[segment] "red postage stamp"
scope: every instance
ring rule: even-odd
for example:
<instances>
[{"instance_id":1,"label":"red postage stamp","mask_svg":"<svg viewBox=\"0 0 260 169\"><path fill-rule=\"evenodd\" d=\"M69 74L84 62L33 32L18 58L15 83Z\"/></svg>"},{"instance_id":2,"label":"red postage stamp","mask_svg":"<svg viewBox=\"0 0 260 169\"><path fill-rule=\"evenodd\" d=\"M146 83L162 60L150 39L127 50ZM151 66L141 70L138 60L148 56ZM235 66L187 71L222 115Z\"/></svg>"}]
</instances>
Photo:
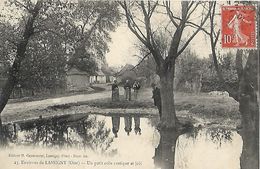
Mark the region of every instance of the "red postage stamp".
<instances>
[{"instance_id":1,"label":"red postage stamp","mask_svg":"<svg viewBox=\"0 0 260 169\"><path fill-rule=\"evenodd\" d=\"M221 12L222 26L222 47L225 48L247 48L249 49L256 48L256 10L255 6L222 6Z\"/></svg>"}]
</instances>

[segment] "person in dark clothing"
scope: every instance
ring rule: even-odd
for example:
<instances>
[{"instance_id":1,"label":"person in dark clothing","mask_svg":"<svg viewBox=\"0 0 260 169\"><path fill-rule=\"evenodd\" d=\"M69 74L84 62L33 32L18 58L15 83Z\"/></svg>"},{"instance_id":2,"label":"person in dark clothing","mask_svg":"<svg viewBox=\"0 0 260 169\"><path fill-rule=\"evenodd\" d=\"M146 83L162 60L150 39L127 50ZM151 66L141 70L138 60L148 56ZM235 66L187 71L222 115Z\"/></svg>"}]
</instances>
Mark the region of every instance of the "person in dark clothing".
<instances>
[{"instance_id":1,"label":"person in dark clothing","mask_svg":"<svg viewBox=\"0 0 260 169\"><path fill-rule=\"evenodd\" d=\"M152 99L153 97L154 101L154 105L158 108L159 112L159 115L161 119L162 113L161 98L160 90L154 83L151 85L153 89L152 93L153 93Z\"/></svg>"},{"instance_id":2,"label":"person in dark clothing","mask_svg":"<svg viewBox=\"0 0 260 169\"><path fill-rule=\"evenodd\" d=\"M133 85L134 93L134 99L137 100L138 92L140 88L141 87L139 82L137 81L135 81Z\"/></svg>"},{"instance_id":3,"label":"person in dark clothing","mask_svg":"<svg viewBox=\"0 0 260 169\"><path fill-rule=\"evenodd\" d=\"M125 99L129 101L131 100L131 85L129 81L130 80L126 80L126 83L124 84L125 94Z\"/></svg>"},{"instance_id":4,"label":"person in dark clothing","mask_svg":"<svg viewBox=\"0 0 260 169\"><path fill-rule=\"evenodd\" d=\"M114 80L114 83L112 85L112 101L119 101L119 88L116 80Z\"/></svg>"}]
</instances>

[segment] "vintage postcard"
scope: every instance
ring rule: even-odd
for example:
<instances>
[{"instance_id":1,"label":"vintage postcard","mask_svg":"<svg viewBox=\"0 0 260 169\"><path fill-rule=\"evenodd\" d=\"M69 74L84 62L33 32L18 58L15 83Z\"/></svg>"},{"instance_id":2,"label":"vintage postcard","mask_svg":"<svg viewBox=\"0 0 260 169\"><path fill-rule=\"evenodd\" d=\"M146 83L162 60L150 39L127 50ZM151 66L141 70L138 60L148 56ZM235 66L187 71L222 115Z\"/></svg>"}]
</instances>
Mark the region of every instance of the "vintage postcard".
<instances>
[{"instance_id":1,"label":"vintage postcard","mask_svg":"<svg viewBox=\"0 0 260 169\"><path fill-rule=\"evenodd\" d=\"M173 1L133 0L129 1L93 0L0 0L0 146L0 169L72 169L216 169L259 169L259 86L260 82L259 55L259 1Z\"/></svg>"}]
</instances>

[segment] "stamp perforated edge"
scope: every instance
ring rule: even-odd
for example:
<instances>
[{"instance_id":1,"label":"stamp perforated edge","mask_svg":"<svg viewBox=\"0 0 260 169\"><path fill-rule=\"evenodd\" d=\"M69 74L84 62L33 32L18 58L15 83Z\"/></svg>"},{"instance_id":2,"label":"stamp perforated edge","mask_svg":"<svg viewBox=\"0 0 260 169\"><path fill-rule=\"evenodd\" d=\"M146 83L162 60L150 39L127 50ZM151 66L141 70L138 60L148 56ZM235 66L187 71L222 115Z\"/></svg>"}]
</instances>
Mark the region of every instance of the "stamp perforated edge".
<instances>
[{"instance_id":1,"label":"stamp perforated edge","mask_svg":"<svg viewBox=\"0 0 260 169\"><path fill-rule=\"evenodd\" d=\"M256 12L255 13L255 34L256 32L255 39L255 47L223 47L221 43L222 43L222 39L219 41L219 44L222 50L238 49L247 50L257 50L259 48L258 39L260 35L259 34L258 27L258 23L260 16L258 16L258 10L259 10L257 5L257 1L255 1L256 3L250 5L250 6L254 6ZM246 6L247 5L242 4L238 2L232 5L225 5L221 4L219 10L219 14L220 12L222 16L222 7L225 6L237 6L241 5L242 7L242 5ZM220 31L221 29L220 34L221 32L220 36L221 35L220 37L222 38L222 22L222 18L219 20L221 20Z\"/></svg>"}]
</instances>

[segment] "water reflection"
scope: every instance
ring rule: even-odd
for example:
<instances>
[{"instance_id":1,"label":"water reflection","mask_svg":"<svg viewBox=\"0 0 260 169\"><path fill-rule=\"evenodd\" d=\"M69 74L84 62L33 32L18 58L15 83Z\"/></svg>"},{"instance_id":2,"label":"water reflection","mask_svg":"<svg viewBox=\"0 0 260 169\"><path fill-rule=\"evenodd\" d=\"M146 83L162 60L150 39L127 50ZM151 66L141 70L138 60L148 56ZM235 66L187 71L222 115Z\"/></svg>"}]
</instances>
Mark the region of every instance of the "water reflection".
<instances>
[{"instance_id":1,"label":"water reflection","mask_svg":"<svg viewBox=\"0 0 260 169\"><path fill-rule=\"evenodd\" d=\"M125 128L124 127L126 134L127 132L128 137L129 135L132 130L132 117L128 116L127 116L123 118L125 119L124 120Z\"/></svg>"},{"instance_id":2,"label":"water reflection","mask_svg":"<svg viewBox=\"0 0 260 169\"><path fill-rule=\"evenodd\" d=\"M135 133L136 134L142 135L141 134L140 121L140 117L134 117L135 129L134 127Z\"/></svg>"},{"instance_id":3,"label":"water reflection","mask_svg":"<svg viewBox=\"0 0 260 169\"><path fill-rule=\"evenodd\" d=\"M111 158L128 160L131 159L144 162L142 168L151 168L155 167L165 169L171 169L175 168L182 169L199 169L203 168L220 169L240 169L240 160L242 169L251 168L258 162L252 157L257 157L256 145L253 145L254 134L249 132L241 132L239 136L236 131L227 130L218 128L214 129L205 129L200 126L184 133L180 133L173 131L165 130L157 131L155 125L158 119L141 118L137 116L132 116L128 115L123 117L115 116L110 117L80 114L76 115L67 115L49 118L44 118L40 117L36 120L33 120L8 124L4 124L0 123L0 139L1 145L11 146L18 145L33 145L39 147L69 148L90 149L101 154L113 155ZM243 151L242 156L242 141L240 135L243 137ZM158 136L154 136L156 132ZM112 138L117 137L117 139Z\"/></svg>"},{"instance_id":4,"label":"water reflection","mask_svg":"<svg viewBox=\"0 0 260 169\"><path fill-rule=\"evenodd\" d=\"M242 136L243 142L243 148L240 160L241 169L258 169L259 165L259 142L257 136L256 138L257 134L251 129L244 128L238 133Z\"/></svg>"},{"instance_id":5,"label":"water reflection","mask_svg":"<svg viewBox=\"0 0 260 169\"><path fill-rule=\"evenodd\" d=\"M113 116L111 117L112 119L112 131L117 139L118 135L119 134L117 134L119 130L120 126L120 116Z\"/></svg>"},{"instance_id":6,"label":"water reflection","mask_svg":"<svg viewBox=\"0 0 260 169\"><path fill-rule=\"evenodd\" d=\"M42 118L41 116L35 120L31 120L24 122L18 122L13 124L5 125L1 125L1 142L8 139L9 144L11 143L15 143L18 145L22 145L48 147L55 147L59 148L70 147L82 149L81 148L86 148L86 147L101 153L105 152L109 147L113 139L110 135L109 137L110 130L105 126L105 122L97 120L96 116L89 117L88 115L80 114L76 115L66 115L57 117L47 118Z\"/></svg>"},{"instance_id":7,"label":"water reflection","mask_svg":"<svg viewBox=\"0 0 260 169\"><path fill-rule=\"evenodd\" d=\"M179 135L176 131L172 130L173 131L165 130L161 130L160 133L160 140L159 144L157 148L155 148L155 156L153 157L155 166L156 168L167 169L173 169L174 165L175 157L175 153L176 141Z\"/></svg>"},{"instance_id":8,"label":"water reflection","mask_svg":"<svg viewBox=\"0 0 260 169\"><path fill-rule=\"evenodd\" d=\"M210 136L212 141L218 145L219 147L220 148L223 143L224 141L224 143L228 142L232 142L232 138L233 134L230 130L221 129L217 128L218 129L214 129L208 130Z\"/></svg>"},{"instance_id":9,"label":"water reflection","mask_svg":"<svg viewBox=\"0 0 260 169\"><path fill-rule=\"evenodd\" d=\"M134 117L134 130L135 134L137 134L141 135L140 121L140 117L138 116L133 116L135 117L129 116L124 116L124 125L125 125L124 129L128 136L129 136L132 130L132 120ZM120 128L120 116L113 116L111 117L112 121L112 130L114 134L114 135L117 139L118 135L118 132Z\"/></svg>"},{"instance_id":10,"label":"water reflection","mask_svg":"<svg viewBox=\"0 0 260 169\"><path fill-rule=\"evenodd\" d=\"M224 168L229 169L239 169L239 158L241 151L240 147L241 143L240 140L240 136L234 131L222 129L205 129L198 127L184 133L184 134L174 131L161 130L160 133L161 138L158 147L155 148L154 165L155 163L156 168L167 169L179 168L182 169L196 169L207 168L220 169ZM216 160L216 156L219 161L215 162ZM232 153L234 154L227 154Z\"/></svg>"},{"instance_id":11,"label":"water reflection","mask_svg":"<svg viewBox=\"0 0 260 169\"><path fill-rule=\"evenodd\" d=\"M5 146L7 143L7 134L5 129L2 123L1 117L0 119L0 144L1 146Z\"/></svg>"}]
</instances>

